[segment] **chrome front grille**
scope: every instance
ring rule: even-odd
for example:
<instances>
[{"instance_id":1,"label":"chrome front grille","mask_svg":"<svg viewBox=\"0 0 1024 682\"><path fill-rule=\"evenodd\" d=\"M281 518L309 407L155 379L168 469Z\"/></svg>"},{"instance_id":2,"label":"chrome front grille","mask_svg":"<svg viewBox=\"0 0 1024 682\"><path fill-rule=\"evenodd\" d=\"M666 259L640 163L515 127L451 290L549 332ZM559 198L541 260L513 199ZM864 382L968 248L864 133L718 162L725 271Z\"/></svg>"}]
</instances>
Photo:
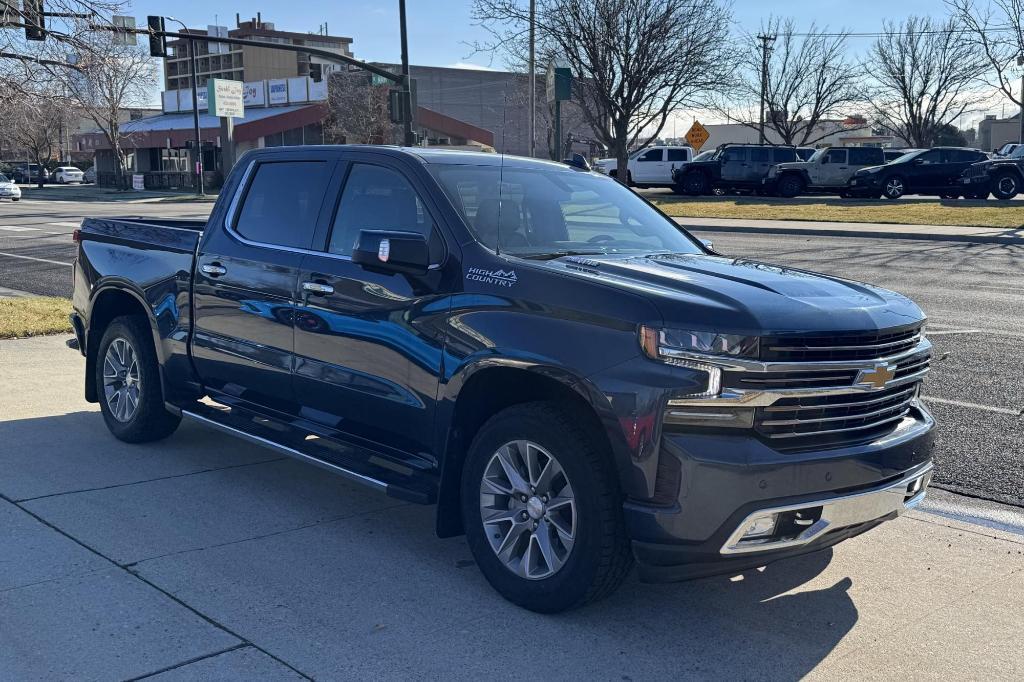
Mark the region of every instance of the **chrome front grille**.
<instances>
[{"instance_id":1,"label":"chrome front grille","mask_svg":"<svg viewBox=\"0 0 1024 682\"><path fill-rule=\"evenodd\" d=\"M916 325L909 327L868 333L806 336L770 336L761 338L761 359L772 361L802 361L811 362L872 359L895 355L914 348L921 341L921 325Z\"/></svg>"},{"instance_id":2,"label":"chrome front grille","mask_svg":"<svg viewBox=\"0 0 1024 682\"><path fill-rule=\"evenodd\" d=\"M872 440L892 430L910 411L920 382L911 382L877 392L821 395L796 398L782 398L770 406L759 409L755 417L755 429L763 436L773 441L781 449L796 449L834 447Z\"/></svg>"}]
</instances>

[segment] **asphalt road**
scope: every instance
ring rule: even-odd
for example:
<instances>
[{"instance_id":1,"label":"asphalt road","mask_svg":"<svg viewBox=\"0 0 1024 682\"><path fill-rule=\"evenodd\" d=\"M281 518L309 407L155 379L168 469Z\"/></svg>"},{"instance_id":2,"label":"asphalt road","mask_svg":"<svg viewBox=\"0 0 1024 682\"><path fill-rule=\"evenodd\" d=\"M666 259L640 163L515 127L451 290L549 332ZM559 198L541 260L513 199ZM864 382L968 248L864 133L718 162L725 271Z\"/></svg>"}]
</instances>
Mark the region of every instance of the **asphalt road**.
<instances>
[{"instance_id":1,"label":"asphalt road","mask_svg":"<svg viewBox=\"0 0 1024 682\"><path fill-rule=\"evenodd\" d=\"M1019 413L1024 407L1024 326L1020 303L1024 290L1024 246L951 242L768 235L707 234L720 252L794 266L878 284L904 293L919 303L929 316L929 335L936 347L937 361L926 385L925 396L940 425L935 484L953 491L1024 507L1024 419ZM48 295L70 296L70 264L76 249L69 235L84 215L132 215L202 217L211 209L209 204L127 204L24 201L0 204L0 287Z\"/></svg>"}]
</instances>

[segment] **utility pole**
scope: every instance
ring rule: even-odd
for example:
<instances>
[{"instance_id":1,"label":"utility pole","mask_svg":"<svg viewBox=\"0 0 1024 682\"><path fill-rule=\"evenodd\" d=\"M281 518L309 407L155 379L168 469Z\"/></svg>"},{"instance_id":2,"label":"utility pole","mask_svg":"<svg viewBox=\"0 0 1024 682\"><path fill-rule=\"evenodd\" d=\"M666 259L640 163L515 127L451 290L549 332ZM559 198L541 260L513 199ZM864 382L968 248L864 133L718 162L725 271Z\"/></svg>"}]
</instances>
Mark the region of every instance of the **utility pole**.
<instances>
[{"instance_id":1,"label":"utility pole","mask_svg":"<svg viewBox=\"0 0 1024 682\"><path fill-rule=\"evenodd\" d=\"M190 59L192 87L192 107L195 143L195 168L197 193L201 196L205 195L204 173L200 123L198 105L198 73L196 49L197 43L191 30L181 20L172 17L165 18L181 25L184 32L188 34L188 40Z\"/></svg>"},{"instance_id":2,"label":"utility pole","mask_svg":"<svg viewBox=\"0 0 1024 682\"><path fill-rule=\"evenodd\" d=\"M767 73L770 45L777 37L764 34L759 34L757 38L761 43L762 57L761 80L760 105L759 140L759 144L765 144L765 104L767 93Z\"/></svg>"},{"instance_id":3,"label":"utility pole","mask_svg":"<svg viewBox=\"0 0 1024 682\"><path fill-rule=\"evenodd\" d=\"M402 88L404 100L408 108L408 112L403 123L404 133L404 146L411 147L414 143L412 126L413 110L409 69L409 63L407 39L406 6L405 0L399 0L401 56L401 67L403 79Z\"/></svg>"},{"instance_id":4,"label":"utility pole","mask_svg":"<svg viewBox=\"0 0 1024 682\"><path fill-rule=\"evenodd\" d=\"M528 79L529 95L529 154L531 158L535 157L536 117L536 88L535 35L536 0L530 0L529 53Z\"/></svg>"},{"instance_id":5,"label":"utility pole","mask_svg":"<svg viewBox=\"0 0 1024 682\"><path fill-rule=\"evenodd\" d=\"M1019 129L1019 142L1024 145L1024 72L1022 72L1021 81L1021 92L1020 97L1021 99ZM1023 53L1017 57L1017 65L1020 67L1024 67L1024 53Z\"/></svg>"}]
</instances>

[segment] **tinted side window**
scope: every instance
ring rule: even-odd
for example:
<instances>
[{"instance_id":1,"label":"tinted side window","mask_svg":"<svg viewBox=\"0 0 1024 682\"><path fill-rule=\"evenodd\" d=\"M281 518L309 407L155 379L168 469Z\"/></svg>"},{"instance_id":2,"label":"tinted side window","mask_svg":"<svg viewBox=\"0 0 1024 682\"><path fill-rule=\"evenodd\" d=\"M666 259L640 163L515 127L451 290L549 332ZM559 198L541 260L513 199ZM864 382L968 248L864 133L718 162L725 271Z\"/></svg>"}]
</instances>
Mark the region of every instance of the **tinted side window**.
<instances>
[{"instance_id":1,"label":"tinted side window","mask_svg":"<svg viewBox=\"0 0 1024 682\"><path fill-rule=\"evenodd\" d=\"M782 147L773 149L773 157L775 163L784 163L797 161L798 157L795 149Z\"/></svg>"},{"instance_id":2,"label":"tinted side window","mask_svg":"<svg viewBox=\"0 0 1024 682\"><path fill-rule=\"evenodd\" d=\"M830 149L827 153L827 162L830 164L845 164L847 161L847 150L843 149Z\"/></svg>"},{"instance_id":3,"label":"tinted side window","mask_svg":"<svg viewBox=\"0 0 1024 682\"><path fill-rule=\"evenodd\" d=\"M972 163L981 160L982 156L980 153L970 150L949 150L950 162L959 163Z\"/></svg>"},{"instance_id":4,"label":"tinted side window","mask_svg":"<svg viewBox=\"0 0 1024 682\"><path fill-rule=\"evenodd\" d=\"M407 179L397 172L385 167L358 163L353 165L345 185L335 218L330 240L329 251L335 254L350 255L357 242L361 230L383 230L413 232L429 237L433 225L430 217L417 194Z\"/></svg>"},{"instance_id":5,"label":"tinted side window","mask_svg":"<svg viewBox=\"0 0 1024 682\"><path fill-rule=\"evenodd\" d=\"M767 163L771 161L771 149L762 147L758 147L756 148L751 148L750 153L751 161L755 163Z\"/></svg>"},{"instance_id":6,"label":"tinted side window","mask_svg":"<svg viewBox=\"0 0 1024 682\"><path fill-rule=\"evenodd\" d=\"M940 150L935 150L933 149L918 155L914 160L927 165L943 163L942 154Z\"/></svg>"},{"instance_id":7,"label":"tinted side window","mask_svg":"<svg viewBox=\"0 0 1024 682\"><path fill-rule=\"evenodd\" d=\"M642 162L655 161L662 161L662 154L663 150L659 149L653 149L646 152L639 157L638 161Z\"/></svg>"},{"instance_id":8,"label":"tinted side window","mask_svg":"<svg viewBox=\"0 0 1024 682\"><path fill-rule=\"evenodd\" d=\"M728 161L732 162L736 161L740 162L745 161L747 157L745 148L730 147L725 149L723 154L723 158Z\"/></svg>"},{"instance_id":9,"label":"tinted side window","mask_svg":"<svg viewBox=\"0 0 1024 682\"><path fill-rule=\"evenodd\" d=\"M872 165L880 165L884 163L885 157L881 148L872 148L868 147L856 148L849 149L849 163L852 165L859 165L863 166Z\"/></svg>"},{"instance_id":10,"label":"tinted side window","mask_svg":"<svg viewBox=\"0 0 1024 682\"><path fill-rule=\"evenodd\" d=\"M317 220L333 165L323 161L284 161L260 163L248 188L234 227L241 236L260 243L307 249L311 247Z\"/></svg>"},{"instance_id":11,"label":"tinted side window","mask_svg":"<svg viewBox=\"0 0 1024 682\"><path fill-rule=\"evenodd\" d=\"M688 160L688 155L686 149L667 149L668 157L668 161L673 162L684 162Z\"/></svg>"}]
</instances>

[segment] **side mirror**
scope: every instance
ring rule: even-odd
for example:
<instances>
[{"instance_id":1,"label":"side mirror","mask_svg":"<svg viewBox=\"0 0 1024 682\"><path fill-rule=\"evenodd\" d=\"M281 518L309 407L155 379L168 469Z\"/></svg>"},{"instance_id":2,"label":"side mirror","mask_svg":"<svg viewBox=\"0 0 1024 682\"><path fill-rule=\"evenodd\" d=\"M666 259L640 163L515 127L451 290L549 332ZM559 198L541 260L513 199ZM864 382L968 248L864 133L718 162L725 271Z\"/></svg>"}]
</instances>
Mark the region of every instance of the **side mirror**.
<instances>
[{"instance_id":1,"label":"side mirror","mask_svg":"<svg viewBox=\"0 0 1024 682\"><path fill-rule=\"evenodd\" d=\"M925 161L925 160L921 158L917 158L913 160L913 165L924 165Z\"/></svg>"},{"instance_id":2,"label":"side mirror","mask_svg":"<svg viewBox=\"0 0 1024 682\"><path fill-rule=\"evenodd\" d=\"M589 163L583 155L575 152L572 156L563 160L564 164L586 171L590 171L591 167Z\"/></svg>"},{"instance_id":3,"label":"side mirror","mask_svg":"<svg viewBox=\"0 0 1024 682\"><path fill-rule=\"evenodd\" d=\"M714 251L714 242L709 239L700 239L700 241L709 251Z\"/></svg>"},{"instance_id":4,"label":"side mirror","mask_svg":"<svg viewBox=\"0 0 1024 682\"><path fill-rule=\"evenodd\" d=\"M352 262L360 265L370 271L385 273L395 273L417 275L423 275L428 272L430 263L428 242L423 235L411 232L378 230L361 230L357 246L352 253Z\"/></svg>"}]
</instances>

